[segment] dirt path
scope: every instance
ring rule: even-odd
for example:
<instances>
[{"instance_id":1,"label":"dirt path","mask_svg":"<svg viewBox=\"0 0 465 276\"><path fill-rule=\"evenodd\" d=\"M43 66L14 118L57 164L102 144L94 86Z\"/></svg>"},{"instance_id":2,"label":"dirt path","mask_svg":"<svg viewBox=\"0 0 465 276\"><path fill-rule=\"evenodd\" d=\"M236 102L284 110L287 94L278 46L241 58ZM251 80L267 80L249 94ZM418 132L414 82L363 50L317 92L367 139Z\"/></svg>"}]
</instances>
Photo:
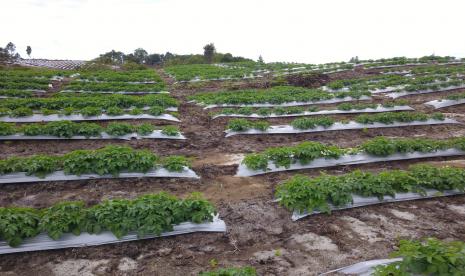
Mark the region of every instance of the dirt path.
<instances>
[{"instance_id":1,"label":"dirt path","mask_svg":"<svg viewBox=\"0 0 465 276\"><path fill-rule=\"evenodd\" d=\"M155 239L92 247L5 255L0 257L0 275L196 275L199 271L211 269L212 260L218 261L218 267L251 265L257 268L259 275L312 275L363 260L386 257L396 244L399 238L418 238L426 236L465 240L465 196L387 204L336 212L330 215L317 215L295 222L290 221L291 213L273 201L274 187L294 174L290 172L278 173L249 178L233 178L242 153L261 150L271 146L296 144L305 140L314 140L346 147L358 145L365 140L380 135L399 137L419 136L441 138L463 135L465 128L461 126L443 126L361 131L332 132L316 134L236 137L224 138L225 119L213 120L199 107L185 102L186 94L196 93L192 90L174 89L171 93L182 102L179 111L181 122L179 126L189 140L183 142L149 141L111 142L130 145L136 148L147 148L161 154L181 154L193 157L194 170L202 176L201 180L157 179L95 180L85 181L3 185L0 195L1 206L14 205L44 207L62 200L82 200L91 205L105 198L134 197L141 194L164 191L183 196L194 191L199 191L216 204L221 217L227 223L228 231L224 234L209 234L199 233L160 239ZM98 141L58 141L52 142L22 142L0 143L0 158L15 155L30 155L36 153L63 153L73 149L102 147L110 142ZM331 168L324 170L331 174L339 174L355 169L378 171L385 168L405 168L416 161L403 161ZM463 165L465 161L458 158L437 158L429 160L441 165L444 160L452 160L447 164ZM417 109L427 98L416 96L409 99ZM446 111L462 115L465 107L454 107ZM299 173L311 176L319 174L319 170L307 170Z\"/></svg>"}]
</instances>

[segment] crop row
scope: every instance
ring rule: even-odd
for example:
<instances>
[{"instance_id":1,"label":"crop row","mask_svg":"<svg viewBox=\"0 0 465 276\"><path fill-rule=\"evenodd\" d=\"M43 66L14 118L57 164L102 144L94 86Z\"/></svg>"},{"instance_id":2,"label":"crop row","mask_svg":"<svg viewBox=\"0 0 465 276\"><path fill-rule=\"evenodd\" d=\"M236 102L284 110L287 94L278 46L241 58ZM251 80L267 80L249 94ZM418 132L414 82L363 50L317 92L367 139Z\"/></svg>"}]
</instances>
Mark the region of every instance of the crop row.
<instances>
[{"instance_id":1,"label":"crop row","mask_svg":"<svg viewBox=\"0 0 465 276\"><path fill-rule=\"evenodd\" d=\"M224 108L219 111L214 115L250 115L255 114L263 116L276 115L282 115L301 114L305 112L316 112L322 109L315 106L307 107L296 106L292 107L287 107L265 108L255 108L251 107L233 108ZM403 106L407 104L407 101L401 100L386 102L380 105L373 103L342 103L336 106L335 110L341 110L345 111L354 110L361 110L369 108L374 109L379 107L390 108L396 106Z\"/></svg>"},{"instance_id":2,"label":"crop row","mask_svg":"<svg viewBox=\"0 0 465 276\"><path fill-rule=\"evenodd\" d=\"M11 89L20 90L47 90L49 86L48 87L48 82L47 84L43 84L34 82L14 82L6 81L4 82L0 82L0 89L4 89L13 90Z\"/></svg>"},{"instance_id":3,"label":"crop row","mask_svg":"<svg viewBox=\"0 0 465 276\"><path fill-rule=\"evenodd\" d=\"M359 115L354 118L354 121L361 124L372 124L376 123L391 124L399 122L427 121L428 119L443 120L445 119L444 115L440 113L427 114L418 112L381 112L383 113L371 114L365 114ZM300 130L311 129L320 126L329 127L335 124L337 122L333 118L326 116L321 117L301 118L293 120L290 124L294 129L302 129ZM264 131L271 127L266 121L253 121L245 119L231 119L226 128L233 131L245 131L249 129L256 129Z\"/></svg>"},{"instance_id":4,"label":"crop row","mask_svg":"<svg viewBox=\"0 0 465 276\"><path fill-rule=\"evenodd\" d=\"M165 108L158 106L153 106L146 110L139 108L133 108L129 110L125 110L121 108L117 107L111 107L104 109L100 107L96 107L88 106L89 107L79 108L67 107L63 109L53 109L43 108L39 110L39 114L46 116L48 115L57 114L66 116L75 115L81 115L85 117L99 116L105 114L111 116L117 116L127 114L136 116L143 114L148 114L154 116L159 116L167 112L166 111ZM30 117L35 114L34 110L30 108L24 107L19 107L14 109L4 108L0 108L0 117L5 116L12 118Z\"/></svg>"},{"instance_id":5,"label":"crop row","mask_svg":"<svg viewBox=\"0 0 465 276\"><path fill-rule=\"evenodd\" d=\"M445 88L452 87L461 86L465 85L465 80L457 79L452 79L454 80L450 80L443 82L424 84L419 84L411 85L413 84L408 85L401 89L397 89L396 91L405 91L410 92L428 90L439 90Z\"/></svg>"},{"instance_id":6,"label":"crop row","mask_svg":"<svg viewBox=\"0 0 465 276\"><path fill-rule=\"evenodd\" d=\"M32 91L18 90L14 90L10 89L8 90L0 90L0 97L4 97L23 98L29 98L34 96L34 94Z\"/></svg>"},{"instance_id":7,"label":"crop row","mask_svg":"<svg viewBox=\"0 0 465 276\"><path fill-rule=\"evenodd\" d=\"M450 66L436 65L433 65L429 66L425 66L412 68L408 70L409 73L415 75L421 75L425 74L432 75L430 74L439 75L454 75L461 74L465 73L465 66L463 65ZM399 70L400 69L395 68L391 69L383 70L385 72L395 72Z\"/></svg>"},{"instance_id":8,"label":"crop row","mask_svg":"<svg viewBox=\"0 0 465 276\"><path fill-rule=\"evenodd\" d=\"M434 189L439 191L452 190L456 190L465 191L465 182L462 181L465 176L465 170L460 168L445 167L439 168L433 166L422 164L410 166L409 171L399 170L384 171L378 174L357 170L347 174L335 176L324 174L318 177L310 178L301 175L297 175L277 186L275 196L280 200L280 204L291 210L302 212L306 211L310 213L314 211L325 212L330 213L330 205L335 206L344 206L353 203L353 195L358 195L364 197L378 197L381 201L385 195L395 197L396 193L412 192L424 194L426 189Z\"/></svg>"},{"instance_id":9,"label":"crop row","mask_svg":"<svg viewBox=\"0 0 465 276\"><path fill-rule=\"evenodd\" d=\"M190 100L194 100L198 103L207 105L212 104L244 104L267 103L277 103L275 104L290 102L304 102L326 100L338 98L351 97L357 99L363 96L370 95L370 92L355 92L328 93L322 90L288 86L278 86L267 89L256 89L232 91L223 91L212 93L200 93L189 97Z\"/></svg>"},{"instance_id":10,"label":"crop row","mask_svg":"<svg viewBox=\"0 0 465 276\"><path fill-rule=\"evenodd\" d=\"M410 58L402 57L386 58L374 60L370 59L371 60L365 60L359 61L364 67L368 68L382 66L400 65L417 64L438 63L446 63L463 61L451 56L443 56L445 57L437 56L425 56L418 58Z\"/></svg>"},{"instance_id":11,"label":"crop row","mask_svg":"<svg viewBox=\"0 0 465 276\"><path fill-rule=\"evenodd\" d=\"M111 122L107 127L103 127L95 123L76 123L69 121L57 121L44 124L38 124L38 123L22 125L18 127L15 124L0 122L0 136L5 136L17 134L21 134L27 136L32 136L47 135L65 138L70 138L74 136L96 137L100 137L103 132L113 136L122 136L127 134L136 133L143 136L151 134L156 129L152 124L146 123L138 125L133 125L126 123ZM180 133L178 128L174 126L165 126L161 128L161 133L168 136L178 136Z\"/></svg>"},{"instance_id":12,"label":"crop row","mask_svg":"<svg viewBox=\"0 0 465 276\"><path fill-rule=\"evenodd\" d=\"M26 83L40 84L44 84L48 85L50 82L50 80L46 78L35 78L19 76L0 76L0 83L9 83L7 82L14 83Z\"/></svg>"},{"instance_id":13,"label":"crop row","mask_svg":"<svg viewBox=\"0 0 465 276\"><path fill-rule=\"evenodd\" d=\"M143 70L130 70L120 71L112 70L84 71L80 71L77 78L83 80L95 81L118 82L136 82L153 81L161 83L163 82L160 76L152 69L147 69Z\"/></svg>"},{"instance_id":14,"label":"crop row","mask_svg":"<svg viewBox=\"0 0 465 276\"><path fill-rule=\"evenodd\" d=\"M390 75L383 75L374 77L356 79L338 80L329 83L327 87L333 90L337 91L343 88L350 91L366 90L375 91L379 89L394 88L395 91L416 91L430 89L438 89L444 87L463 85L463 79L453 76L435 75L415 77L410 76Z\"/></svg>"},{"instance_id":15,"label":"crop row","mask_svg":"<svg viewBox=\"0 0 465 276\"><path fill-rule=\"evenodd\" d=\"M465 99L465 93L460 93L458 94L450 95L446 97L446 99L451 100L460 100Z\"/></svg>"},{"instance_id":16,"label":"crop row","mask_svg":"<svg viewBox=\"0 0 465 276\"><path fill-rule=\"evenodd\" d=\"M262 74L273 74L275 75L288 74L309 71L314 71L327 72L331 71L353 69L353 64L343 62L339 63L317 64L319 65L296 63L282 63L278 62L270 63L260 63L247 61L249 62L239 62L220 64L201 64L179 65L169 66L165 68L165 72L172 76L179 81L204 80L239 78L251 78L264 75Z\"/></svg>"},{"instance_id":17,"label":"crop row","mask_svg":"<svg viewBox=\"0 0 465 276\"><path fill-rule=\"evenodd\" d=\"M217 79L224 78L243 78L244 76L248 76L252 74L252 70L250 68L238 67L221 66L217 65L203 64L195 64L191 65L179 65L169 66L164 68L165 72L175 77L176 81L188 81L196 79L199 80Z\"/></svg>"},{"instance_id":18,"label":"crop row","mask_svg":"<svg viewBox=\"0 0 465 276\"><path fill-rule=\"evenodd\" d=\"M94 91L96 92L103 91L107 91L122 92L120 91L129 92L158 92L162 91L165 87L164 83L144 84L134 84L123 82L90 82L72 81L69 85L65 86L64 90L77 91L83 91L90 92Z\"/></svg>"},{"instance_id":19,"label":"crop row","mask_svg":"<svg viewBox=\"0 0 465 276\"><path fill-rule=\"evenodd\" d=\"M107 200L87 208L83 201L72 201L58 203L48 208L40 209L17 207L0 207L0 238L7 241L10 246L19 246L25 238L34 237L43 232L55 240L59 239L63 234L70 233L80 235L83 231L92 234L98 234L104 231L111 231L118 239L135 230L140 238L152 234L159 235L164 232L173 230L173 226L187 221L197 223L212 221L215 213L215 208L211 203L195 193L185 199L180 199L176 197L162 192L157 194L147 194L131 200L125 199L117 199Z\"/></svg>"},{"instance_id":20,"label":"crop row","mask_svg":"<svg viewBox=\"0 0 465 276\"><path fill-rule=\"evenodd\" d=\"M254 170L267 170L270 161L278 167L281 166L287 168L292 164L299 163L305 165L317 158L332 158L337 159L345 154L351 154L364 153L375 156L387 156L399 153L403 153L420 152L424 153L453 148L461 150L465 150L465 138L455 138L443 140L437 140L422 138L413 138L391 139L380 136L367 141L355 148L339 148L335 146L330 146L316 142L304 142L295 146L279 147L275 147L267 149L263 152L250 154L246 155L243 161L247 168Z\"/></svg>"},{"instance_id":21,"label":"crop row","mask_svg":"<svg viewBox=\"0 0 465 276\"><path fill-rule=\"evenodd\" d=\"M128 108L136 107L141 108L149 106L157 106L165 108L170 107L175 107L179 104L175 99L165 94L140 96L120 95L106 95L85 93L80 96L73 94L59 94L55 96L47 98L8 99L0 100L0 108L7 108L11 109L24 108L29 108L34 110L38 110L44 108L54 110L59 110L67 108L82 109L88 107L98 107L103 109L107 109L111 107Z\"/></svg>"},{"instance_id":22,"label":"crop row","mask_svg":"<svg viewBox=\"0 0 465 276\"><path fill-rule=\"evenodd\" d=\"M4 68L0 67L0 77L12 77L35 78L51 78L55 76L68 76L75 72L68 70L57 70L41 68L22 67L8 68Z\"/></svg>"},{"instance_id":23,"label":"crop row","mask_svg":"<svg viewBox=\"0 0 465 276\"><path fill-rule=\"evenodd\" d=\"M24 172L28 175L34 175L40 177L44 177L50 173L63 170L67 174L77 175L88 174L99 174L97 175L111 174L116 176L122 172L140 172L145 173L158 167L163 167L169 171L180 172L186 167L190 166L190 162L184 156L169 156L162 159L153 153L147 150L135 150L130 147L109 145L103 148L95 150L80 150L72 151L62 156L40 155L36 155L28 157L13 157L6 159L0 160L0 175L19 172Z\"/></svg>"}]
</instances>

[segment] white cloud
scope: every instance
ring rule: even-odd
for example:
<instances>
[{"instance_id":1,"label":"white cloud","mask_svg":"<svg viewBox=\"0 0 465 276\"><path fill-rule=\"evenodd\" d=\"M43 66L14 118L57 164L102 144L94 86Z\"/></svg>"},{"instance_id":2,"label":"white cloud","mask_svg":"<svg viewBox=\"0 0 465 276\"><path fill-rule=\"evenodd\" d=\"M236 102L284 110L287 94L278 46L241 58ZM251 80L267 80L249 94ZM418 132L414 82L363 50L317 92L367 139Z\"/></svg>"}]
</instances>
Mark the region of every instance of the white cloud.
<instances>
[{"instance_id":1,"label":"white cloud","mask_svg":"<svg viewBox=\"0 0 465 276\"><path fill-rule=\"evenodd\" d=\"M462 14L465 9L465 2L459 0L425 1L415 0L406 1L396 0L286 0L130 0L3 0L0 21L0 46L12 40L18 47L19 51L23 56L27 45L32 45L33 57L81 59L90 59L111 49L129 52L141 46L150 52L201 53L204 44L214 42L218 50L256 59L261 53L267 61L294 61L314 63L347 60L356 54L361 58L374 58L398 56L420 56L429 54L465 56L465 37L462 33L465 20Z\"/></svg>"}]
</instances>

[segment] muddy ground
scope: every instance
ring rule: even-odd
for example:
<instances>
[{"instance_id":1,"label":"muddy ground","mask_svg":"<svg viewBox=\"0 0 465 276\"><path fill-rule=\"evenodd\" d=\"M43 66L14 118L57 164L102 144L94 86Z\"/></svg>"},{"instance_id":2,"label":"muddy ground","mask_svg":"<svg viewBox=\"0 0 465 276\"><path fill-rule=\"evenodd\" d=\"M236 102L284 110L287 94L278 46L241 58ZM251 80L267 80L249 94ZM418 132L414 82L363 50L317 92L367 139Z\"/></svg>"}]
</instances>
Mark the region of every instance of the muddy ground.
<instances>
[{"instance_id":1,"label":"muddy ground","mask_svg":"<svg viewBox=\"0 0 465 276\"><path fill-rule=\"evenodd\" d=\"M237 165L243 153L262 150L270 146L291 145L307 140L318 141L346 147L355 146L368 139L381 135L396 137L428 137L440 139L464 135L465 127L451 125L359 131L342 131L312 134L260 136L234 136L226 139L223 132L228 120L223 118L212 120L202 108L185 102L185 96L197 91L181 88L172 90L173 95L183 102L179 110L181 121L179 125L188 141L76 141L0 142L0 158L17 155L29 155L37 153L61 154L71 150L85 148L99 148L107 144L126 144L138 148L148 148L161 155L182 154L193 158L194 170L201 176L201 180L163 179L134 179L102 180L2 185L0 196L0 206L18 205L23 206L44 207L63 200L82 200L91 205L108 198L131 198L141 194L165 191L182 196L198 190L216 205L221 218L226 222L228 229L227 234L198 233L181 236L75 249L56 250L5 255L0 257L0 275L195 275L200 271L212 269L212 260L218 260L218 267L251 265L255 267L260 275L313 275L360 261L377 258L385 258L395 247L399 238L417 238L433 236L443 239L465 240L465 196L460 196L380 205L334 212L330 215L317 215L294 222L290 221L291 212L273 202L274 188L297 172L273 173L255 177L243 178L234 177ZM465 167L463 158L433 158L435 159L391 162L300 171L302 175L317 176L321 170L331 174L340 174L356 169L376 171L388 168L406 168L411 164L420 162L432 162L438 165L448 164ZM424 107L422 103L457 91L405 97L415 109L427 112L435 112L430 108ZM441 110L453 118L464 121L465 105ZM293 119L277 119L270 123L285 123Z\"/></svg>"}]
</instances>

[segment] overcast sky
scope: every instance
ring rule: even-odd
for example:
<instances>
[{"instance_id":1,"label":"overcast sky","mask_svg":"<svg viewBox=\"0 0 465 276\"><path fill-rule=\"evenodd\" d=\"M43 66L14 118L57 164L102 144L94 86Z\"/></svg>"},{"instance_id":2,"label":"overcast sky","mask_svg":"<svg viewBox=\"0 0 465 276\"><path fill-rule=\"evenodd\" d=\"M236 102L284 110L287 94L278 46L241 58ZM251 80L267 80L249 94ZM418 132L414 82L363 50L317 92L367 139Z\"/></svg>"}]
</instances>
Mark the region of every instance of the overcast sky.
<instances>
[{"instance_id":1,"label":"overcast sky","mask_svg":"<svg viewBox=\"0 0 465 276\"><path fill-rule=\"evenodd\" d=\"M267 62L274 61L317 63L336 61L345 61L356 55L363 59L402 56L415 57L432 54L465 57L465 1L461 0L242 0L1 0L0 43L2 47L11 41L17 45L18 51L24 58L27 44L32 47L32 57L56 59L91 59L104 52L114 49L128 53L141 46L150 53L163 53L167 51L180 54L202 53L202 48L206 43L213 42L219 52L226 52L255 59L261 54Z\"/></svg>"}]
</instances>

